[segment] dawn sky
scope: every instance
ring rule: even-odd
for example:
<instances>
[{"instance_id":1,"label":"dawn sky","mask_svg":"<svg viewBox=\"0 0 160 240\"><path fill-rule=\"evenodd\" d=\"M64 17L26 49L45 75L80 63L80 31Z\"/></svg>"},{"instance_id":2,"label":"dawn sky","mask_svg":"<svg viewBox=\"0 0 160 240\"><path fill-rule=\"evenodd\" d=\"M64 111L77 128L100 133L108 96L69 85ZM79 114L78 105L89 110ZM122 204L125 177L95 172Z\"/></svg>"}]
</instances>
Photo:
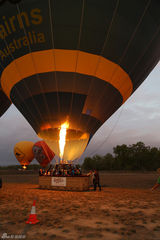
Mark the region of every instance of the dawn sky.
<instances>
[{"instance_id":1,"label":"dawn sky","mask_svg":"<svg viewBox=\"0 0 160 240\"><path fill-rule=\"evenodd\" d=\"M132 144L138 141L143 141L147 145L153 146L160 147L160 93L159 95L160 87L160 62L150 74L147 78L142 84L127 101L109 120L105 122L92 139L84 154L82 156L81 160L86 156L91 156L97 154L105 154L108 152L112 152L113 147L119 144ZM9 165L18 163L14 156L13 151L14 146L17 142L22 141L32 141L34 142L38 140L36 134L29 124L24 118L18 110L12 105L4 115L0 119L0 150L1 154L0 165Z\"/></svg>"}]
</instances>

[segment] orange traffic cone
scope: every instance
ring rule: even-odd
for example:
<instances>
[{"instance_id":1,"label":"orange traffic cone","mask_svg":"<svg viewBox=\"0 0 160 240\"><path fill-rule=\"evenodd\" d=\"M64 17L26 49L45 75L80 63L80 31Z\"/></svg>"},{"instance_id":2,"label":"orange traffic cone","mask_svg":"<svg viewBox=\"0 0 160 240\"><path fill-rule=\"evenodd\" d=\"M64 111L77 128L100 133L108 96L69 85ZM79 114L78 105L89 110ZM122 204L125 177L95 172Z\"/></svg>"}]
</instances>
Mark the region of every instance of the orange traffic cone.
<instances>
[{"instance_id":1,"label":"orange traffic cone","mask_svg":"<svg viewBox=\"0 0 160 240\"><path fill-rule=\"evenodd\" d=\"M39 222L39 220L37 220L36 213L35 201L34 199L33 204L31 210L31 211L28 221L25 222L28 224L35 224Z\"/></svg>"}]
</instances>

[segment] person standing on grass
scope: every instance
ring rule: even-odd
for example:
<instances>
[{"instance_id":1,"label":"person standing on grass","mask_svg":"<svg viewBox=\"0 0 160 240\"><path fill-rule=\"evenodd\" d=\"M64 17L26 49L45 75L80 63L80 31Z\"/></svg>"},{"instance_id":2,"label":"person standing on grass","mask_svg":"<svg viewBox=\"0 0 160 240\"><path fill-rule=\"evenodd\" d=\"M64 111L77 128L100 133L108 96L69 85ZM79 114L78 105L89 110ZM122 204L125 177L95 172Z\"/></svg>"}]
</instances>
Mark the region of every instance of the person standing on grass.
<instances>
[{"instance_id":1,"label":"person standing on grass","mask_svg":"<svg viewBox=\"0 0 160 240\"><path fill-rule=\"evenodd\" d=\"M101 191L101 187L99 178L99 174L97 170L95 170L94 173L93 183L94 187L94 190L95 192L98 184L99 190L100 191Z\"/></svg>"},{"instance_id":2,"label":"person standing on grass","mask_svg":"<svg viewBox=\"0 0 160 240\"><path fill-rule=\"evenodd\" d=\"M160 167L159 169L158 167L157 172L159 175L158 179L157 177L157 182L156 183L151 189L152 191L159 187L160 185Z\"/></svg>"}]
</instances>

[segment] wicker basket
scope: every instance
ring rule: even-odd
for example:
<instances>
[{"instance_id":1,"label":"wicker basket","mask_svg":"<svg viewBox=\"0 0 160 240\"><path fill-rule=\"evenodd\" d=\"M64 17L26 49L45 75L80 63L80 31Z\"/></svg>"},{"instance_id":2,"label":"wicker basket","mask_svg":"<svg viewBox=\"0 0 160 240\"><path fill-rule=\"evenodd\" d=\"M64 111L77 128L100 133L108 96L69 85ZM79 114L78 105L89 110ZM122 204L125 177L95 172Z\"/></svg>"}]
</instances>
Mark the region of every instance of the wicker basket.
<instances>
[{"instance_id":1,"label":"wicker basket","mask_svg":"<svg viewBox=\"0 0 160 240\"><path fill-rule=\"evenodd\" d=\"M56 177L44 176L40 176L39 179L39 187L43 189L63 190L78 191L85 191L89 190L89 178L88 176L84 176L64 177Z\"/></svg>"}]
</instances>

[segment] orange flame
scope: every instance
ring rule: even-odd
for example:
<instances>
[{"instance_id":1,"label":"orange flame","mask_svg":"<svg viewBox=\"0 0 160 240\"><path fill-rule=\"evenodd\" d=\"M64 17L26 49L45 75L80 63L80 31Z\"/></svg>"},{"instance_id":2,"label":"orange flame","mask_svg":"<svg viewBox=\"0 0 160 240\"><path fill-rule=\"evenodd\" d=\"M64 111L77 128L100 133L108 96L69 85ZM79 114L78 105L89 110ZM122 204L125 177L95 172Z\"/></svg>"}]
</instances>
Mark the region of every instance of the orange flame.
<instances>
[{"instance_id":1,"label":"orange flame","mask_svg":"<svg viewBox=\"0 0 160 240\"><path fill-rule=\"evenodd\" d=\"M23 169L25 170L27 168L24 164Z\"/></svg>"},{"instance_id":2,"label":"orange flame","mask_svg":"<svg viewBox=\"0 0 160 240\"><path fill-rule=\"evenodd\" d=\"M62 159L64 154L64 150L66 142L66 137L67 129L69 128L69 124L67 121L61 125L60 130L59 137L59 141L60 155L61 160Z\"/></svg>"}]
</instances>

